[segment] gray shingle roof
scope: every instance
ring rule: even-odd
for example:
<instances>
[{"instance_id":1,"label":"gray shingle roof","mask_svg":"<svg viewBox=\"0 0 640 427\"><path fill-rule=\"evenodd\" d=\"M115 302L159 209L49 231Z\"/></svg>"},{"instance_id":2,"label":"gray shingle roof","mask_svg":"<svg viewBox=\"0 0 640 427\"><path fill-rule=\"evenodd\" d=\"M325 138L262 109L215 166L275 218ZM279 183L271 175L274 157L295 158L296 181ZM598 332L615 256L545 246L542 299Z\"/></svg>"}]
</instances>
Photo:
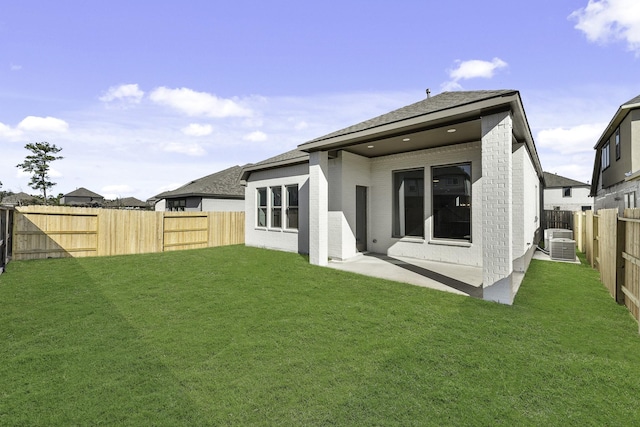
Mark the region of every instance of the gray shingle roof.
<instances>
[{"instance_id":1,"label":"gray shingle roof","mask_svg":"<svg viewBox=\"0 0 640 427\"><path fill-rule=\"evenodd\" d=\"M270 164L277 164L283 162L294 162L297 160L303 161L308 160L310 154L297 149L292 150L267 159L254 164L248 165L248 167L261 166L267 166Z\"/></svg>"},{"instance_id":2,"label":"gray shingle roof","mask_svg":"<svg viewBox=\"0 0 640 427\"><path fill-rule=\"evenodd\" d=\"M107 203L108 206L119 207L138 207L142 208L145 207L149 207L149 204L138 199L134 197L127 197L125 198L117 199Z\"/></svg>"},{"instance_id":3,"label":"gray shingle roof","mask_svg":"<svg viewBox=\"0 0 640 427\"><path fill-rule=\"evenodd\" d=\"M589 187L589 184L568 178L555 174L547 172L544 172L545 186L547 188L572 187Z\"/></svg>"},{"instance_id":4,"label":"gray shingle roof","mask_svg":"<svg viewBox=\"0 0 640 427\"><path fill-rule=\"evenodd\" d=\"M83 187L81 187L71 192L64 195L64 197L89 197L98 198L102 198L104 197Z\"/></svg>"},{"instance_id":5,"label":"gray shingle roof","mask_svg":"<svg viewBox=\"0 0 640 427\"><path fill-rule=\"evenodd\" d=\"M412 104L382 115L334 132L307 142L300 146L303 147L308 144L373 128L408 119L473 103L484 100L513 94L518 91L512 90L480 90L478 91L462 91L444 92L433 97L427 98Z\"/></svg>"},{"instance_id":6,"label":"gray shingle roof","mask_svg":"<svg viewBox=\"0 0 640 427\"><path fill-rule=\"evenodd\" d=\"M639 95L623 104L623 106L629 105L636 104L640 103L640 95Z\"/></svg>"},{"instance_id":7,"label":"gray shingle roof","mask_svg":"<svg viewBox=\"0 0 640 427\"><path fill-rule=\"evenodd\" d=\"M205 196L221 198L244 198L244 188L240 184L239 178L242 171L243 167L239 166L234 166L224 170L192 181L174 190L161 193L154 197L159 199L176 197L197 196Z\"/></svg>"}]
</instances>

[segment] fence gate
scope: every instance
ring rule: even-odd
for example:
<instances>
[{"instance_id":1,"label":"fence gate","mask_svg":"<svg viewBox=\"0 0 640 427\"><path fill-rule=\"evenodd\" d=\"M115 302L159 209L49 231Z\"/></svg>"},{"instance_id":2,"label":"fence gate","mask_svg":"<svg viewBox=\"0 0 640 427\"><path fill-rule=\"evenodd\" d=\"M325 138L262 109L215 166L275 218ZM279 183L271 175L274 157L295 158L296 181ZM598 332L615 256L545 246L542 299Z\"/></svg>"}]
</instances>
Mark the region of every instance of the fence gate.
<instances>
[{"instance_id":1,"label":"fence gate","mask_svg":"<svg viewBox=\"0 0 640 427\"><path fill-rule=\"evenodd\" d=\"M573 229L573 211L549 210L544 210L543 220L542 225L544 229L558 228L565 229Z\"/></svg>"}]
</instances>

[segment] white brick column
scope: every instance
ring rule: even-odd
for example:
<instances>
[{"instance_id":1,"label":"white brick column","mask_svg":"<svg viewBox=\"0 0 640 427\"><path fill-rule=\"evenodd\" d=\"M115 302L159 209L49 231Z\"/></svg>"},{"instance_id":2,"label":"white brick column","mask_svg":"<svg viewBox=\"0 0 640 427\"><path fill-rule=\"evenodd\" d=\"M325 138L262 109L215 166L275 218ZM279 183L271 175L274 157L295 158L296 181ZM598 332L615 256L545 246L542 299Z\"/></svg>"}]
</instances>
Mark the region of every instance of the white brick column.
<instances>
[{"instance_id":1,"label":"white brick column","mask_svg":"<svg viewBox=\"0 0 640 427\"><path fill-rule=\"evenodd\" d=\"M324 266L328 265L328 178L328 156L327 152L320 151L310 152L309 165L309 259L311 264Z\"/></svg>"},{"instance_id":2,"label":"white brick column","mask_svg":"<svg viewBox=\"0 0 640 427\"><path fill-rule=\"evenodd\" d=\"M512 130L513 126L511 115L508 111L482 117L482 213L483 279L483 299L509 304L513 302L512 280L513 262L512 241L513 233L512 210L512 171L513 167L512 154Z\"/></svg>"}]
</instances>

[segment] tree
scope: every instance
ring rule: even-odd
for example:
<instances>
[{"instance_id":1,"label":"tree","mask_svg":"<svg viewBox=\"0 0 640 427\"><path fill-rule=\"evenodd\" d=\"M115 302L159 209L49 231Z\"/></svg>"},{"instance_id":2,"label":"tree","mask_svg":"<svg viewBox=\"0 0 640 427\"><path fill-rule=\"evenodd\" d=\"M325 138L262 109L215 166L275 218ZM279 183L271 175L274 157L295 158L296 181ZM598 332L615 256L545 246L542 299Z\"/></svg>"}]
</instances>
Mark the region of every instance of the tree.
<instances>
[{"instance_id":1,"label":"tree","mask_svg":"<svg viewBox=\"0 0 640 427\"><path fill-rule=\"evenodd\" d=\"M25 148L34 154L27 155L24 162L16 166L31 174L31 179L28 185L35 190L40 190L43 195L44 203L47 204L47 189L52 187L56 184L51 181L48 175L50 163L56 160L62 159L64 157L54 155L63 150L54 144L50 144L47 142L26 143Z\"/></svg>"}]
</instances>

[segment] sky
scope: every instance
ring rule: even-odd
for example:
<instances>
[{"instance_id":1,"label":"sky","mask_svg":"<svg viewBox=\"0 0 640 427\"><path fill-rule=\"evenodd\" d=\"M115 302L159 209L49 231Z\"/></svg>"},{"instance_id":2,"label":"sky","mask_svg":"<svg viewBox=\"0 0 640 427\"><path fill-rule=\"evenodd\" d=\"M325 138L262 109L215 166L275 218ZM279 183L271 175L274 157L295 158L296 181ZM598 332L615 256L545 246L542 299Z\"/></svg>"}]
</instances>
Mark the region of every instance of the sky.
<instances>
[{"instance_id":1,"label":"sky","mask_svg":"<svg viewBox=\"0 0 640 427\"><path fill-rule=\"evenodd\" d=\"M4 191L39 193L29 187L29 176L16 167L28 154L26 143L46 141L62 148L63 159L51 163L50 179L57 184L49 194L66 194L82 186L109 199L133 196L143 200L228 167L261 161L315 138L423 99L428 87L432 95L451 90L518 89L544 170L584 182L591 180L595 144L620 105L640 94L640 0L485 0L305 1L133 0L1 0L0 5L0 179Z\"/></svg>"}]
</instances>

